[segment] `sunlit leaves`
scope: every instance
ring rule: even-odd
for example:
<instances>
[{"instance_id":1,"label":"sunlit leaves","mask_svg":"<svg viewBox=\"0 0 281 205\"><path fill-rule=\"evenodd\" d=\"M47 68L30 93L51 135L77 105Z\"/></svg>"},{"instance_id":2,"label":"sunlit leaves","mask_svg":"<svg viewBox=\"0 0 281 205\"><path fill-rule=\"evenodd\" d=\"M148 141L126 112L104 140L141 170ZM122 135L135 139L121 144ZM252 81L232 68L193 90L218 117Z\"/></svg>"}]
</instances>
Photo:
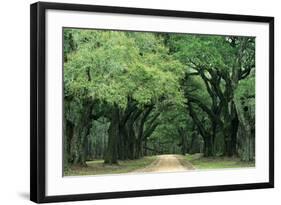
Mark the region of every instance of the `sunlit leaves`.
<instances>
[{"instance_id":1,"label":"sunlit leaves","mask_svg":"<svg viewBox=\"0 0 281 205\"><path fill-rule=\"evenodd\" d=\"M152 34L147 33L106 31L86 30L71 30L74 39L77 45L77 49L69 55L69 61L65 62L64 70L65 84L66 88L76 96L82 96L85 94L95 99L99 99L110 104L117 104L122 108L126 107L128 97L131 97L141 105L150 104L159 100L160 97L180 104L184 99L180 90L179 81L183 73L183 67L181 63L167 54L168 50L163 44L161 39Z\"/></svg>"}]
</instances>

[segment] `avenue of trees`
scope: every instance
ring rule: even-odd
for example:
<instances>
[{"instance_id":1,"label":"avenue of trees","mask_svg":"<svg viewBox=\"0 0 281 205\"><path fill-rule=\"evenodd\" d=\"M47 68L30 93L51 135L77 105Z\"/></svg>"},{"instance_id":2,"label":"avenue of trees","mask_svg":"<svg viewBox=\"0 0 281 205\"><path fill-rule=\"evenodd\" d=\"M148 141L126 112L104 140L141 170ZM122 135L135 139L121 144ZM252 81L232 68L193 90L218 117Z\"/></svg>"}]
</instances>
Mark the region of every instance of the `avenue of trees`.
<instances>
[{"instance_id":1,"label":"avenue of trees","mask_svg":"<svg viewBox=\"0 0 281 205\"><path fill-rule=\"evenodd\" d=\"M255 38L251 37L201 35L189 34L179 34L111 31L76 29L64 29L64 163L65 167L77 164L86 166L86 161L96 159L104 159L105 164L117 164L119 160L137 159L147 155L152 155L168 153L204 153L204 157L217 156L235 156L244 161L253 161L255 157Z\"/></svg>"}]
</instances>

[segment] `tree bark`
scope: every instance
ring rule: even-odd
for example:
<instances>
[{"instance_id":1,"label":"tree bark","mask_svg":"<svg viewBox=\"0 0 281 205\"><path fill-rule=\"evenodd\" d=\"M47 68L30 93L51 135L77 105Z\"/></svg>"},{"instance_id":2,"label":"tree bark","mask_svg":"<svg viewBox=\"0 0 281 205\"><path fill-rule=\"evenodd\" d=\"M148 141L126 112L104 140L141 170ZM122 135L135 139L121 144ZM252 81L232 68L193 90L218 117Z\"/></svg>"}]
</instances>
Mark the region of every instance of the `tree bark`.
<instances>
[{"instance_id":1,"label":"tree bark","mask_svg":"<svg viewBox=\"0 0 281 205\"><path fill-rule=\"evenodd\" d=\"M116 164L118 163L117 158L118 154L117 149L117 145L119 137L119 110L117 106L115 105L112 111L111 116L111 122L108 131L108 142L107 151L105 155L104 163L107 164Z\"/></svg>"},{"instance_id":2,"label":"tree bark","mask_svg":"<svg viewBox=\"0 0 281 205\"><path fill-rule=\"evenodd\" d=\"M208 133L204 127L204 126L198 118L194 110L193 109L192 103L189 101L188 100L188 105L189 113L194 122L197 127L198 130L204 141L204 156L209 157L214 155L213 150L212 136L209 134Z\"/></svg>"}]
</instances>

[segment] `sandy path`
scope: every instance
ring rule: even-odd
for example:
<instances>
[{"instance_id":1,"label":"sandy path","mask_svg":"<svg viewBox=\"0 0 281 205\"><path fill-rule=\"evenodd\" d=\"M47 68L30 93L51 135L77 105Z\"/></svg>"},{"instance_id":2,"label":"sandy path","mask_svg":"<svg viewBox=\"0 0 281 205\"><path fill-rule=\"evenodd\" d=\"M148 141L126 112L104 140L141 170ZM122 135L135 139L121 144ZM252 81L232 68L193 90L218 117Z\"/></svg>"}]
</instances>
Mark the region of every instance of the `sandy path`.
<instances>
[{"instance_id":1,"label":"sandy path","mask_svg":"<svg viewBox=\"0 0 281 205\"><path fill-rule=\"evenodd\" d=\"M158 155L156 160L153 163L146 167L142 169L135 170L134 172L173 172L184 171L192 169L194 169L194 167L190 164L187 165L189 166L183 166L180 162L181 156L179 155L174 155L170 154L168 155Z\"/></svg>"}]
</instances>

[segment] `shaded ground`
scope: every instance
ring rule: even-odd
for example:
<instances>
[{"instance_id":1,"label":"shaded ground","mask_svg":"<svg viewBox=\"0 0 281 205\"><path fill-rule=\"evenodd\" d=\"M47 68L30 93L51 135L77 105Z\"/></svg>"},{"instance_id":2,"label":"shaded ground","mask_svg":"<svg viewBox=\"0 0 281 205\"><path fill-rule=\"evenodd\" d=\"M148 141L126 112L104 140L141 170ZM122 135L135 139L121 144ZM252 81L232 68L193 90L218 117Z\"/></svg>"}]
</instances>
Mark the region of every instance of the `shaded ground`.
<instances>
[{"instance_id":1,"label":"shaded ground","mask_svg":"<svg viewBox=\"0 0 281 205\"><path fill-rule=\"evenodd\" d=\"M105 165L102 160L87 161L87 166L72 166L67 169L64 173L65 176L71 176L88 175L92 175L111 174L115 174L132 172L132 171L148 166L156 160L156 156L148 156L141 159L133 160L131 160L119 161L118 165Z\"/></svg>"},{"instance_id":2,"label":"shaded ground","mask_svg":"<svg viewBox=\"0 0 281 205\"><path fill-rule=\"evenodd\" d=\"M175 155L169 154L167 155L158 155L156 160L151 164L148 166L144 168L133 171L136 173L153 172L172 172L185 171L194 169L194 167L188 161L184 161L183 157L180 155Z\"/></svg>"},{"instance_id":3,"label":"shaded ground","mask_svg":"<svg viewBox=\"0 0 281 205\"><path fill-rule=\"evenodd\" d=\"M235 157L203 157L203 155L198 153L196 154L192 154L194 155L189 154L185 156L184 157L185 160L184 161L191 163L197 169L214 169L233 168L240 168L255 167L255 163L254 161L248 162L244 162L239 159L241 158Z\"/></svg>"}]
</instances>

